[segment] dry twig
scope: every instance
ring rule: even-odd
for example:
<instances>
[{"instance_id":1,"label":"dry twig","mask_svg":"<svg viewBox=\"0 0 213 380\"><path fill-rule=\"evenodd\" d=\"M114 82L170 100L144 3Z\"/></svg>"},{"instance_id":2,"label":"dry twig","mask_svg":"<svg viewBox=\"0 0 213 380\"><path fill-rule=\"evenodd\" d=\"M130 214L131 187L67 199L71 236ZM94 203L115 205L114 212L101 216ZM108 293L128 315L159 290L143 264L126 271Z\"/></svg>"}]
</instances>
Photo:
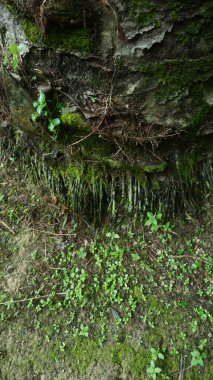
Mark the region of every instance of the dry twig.
<instances>
[{"instance_id":1,"label":"dry twig","mask_svg":"<svg viewBox=\"0 0 213 380\"><path fill-rule=\"evenodd\" d=\"M15 235L15 232L7 223L0 219L0 224L4 227L11 233L14 235Z\"/></svg>"}]
</instances>

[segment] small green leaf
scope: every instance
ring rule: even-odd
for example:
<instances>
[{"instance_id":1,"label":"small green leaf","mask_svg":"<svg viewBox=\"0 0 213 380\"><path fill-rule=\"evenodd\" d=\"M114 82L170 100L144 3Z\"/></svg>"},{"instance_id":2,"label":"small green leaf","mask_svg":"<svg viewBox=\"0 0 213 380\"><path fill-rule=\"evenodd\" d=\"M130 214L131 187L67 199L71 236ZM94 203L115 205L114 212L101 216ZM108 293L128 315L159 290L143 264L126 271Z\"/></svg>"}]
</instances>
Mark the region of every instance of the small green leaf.
<instances>
[{"instance_id":1,"label":"small green leaf","mask_svg":"<svg viewBox=\"0 0 213 380\"><path fill-rule=\"evenodd\" d=\"M40 92L40 94L38 98L38 102L41 104L45 104L46 106L46 98L44 93L42 92Z\"/></svg>"},{"instance_id":2,"label":"small green leaf","mask_svg":"<svg viewBox=\"0 0 213 380\"><path fill-rule=\"evenodd\" d=\"M163 359L164 359L164 355L161 353L159 353L158 356L158 358Z\"/></svg>"},{"instance_id":3,"label":"small green leaf","mask_svg":"<svg viewBox=\"0 0 213 380\"><path fill-rule=\"evenodd\" d=\"M46 105L41 104L40 105L39 104L37 108L37 112L40 116L41 115L43 110L45 106Z\"/></svg>"},{"instance_id":4,"label":"small green leaf","mask_svg":"<svg viewBox=\"0 0 213 380\"><path fill-rule=\"evenodd\" d=\"M50 119L50 124L49 122L48 128L50 132L54 132L55 134L56 130L55 127L59 125L60 123L60 119L58 118L54 119Z\"/></svg>"},{"instance_id":5,"label":"small green leaf","mask_svg":"<svg viewBox=\"0 0 213 380\"><path fill-rule=\"evenodd\" d=\"M112 233L111 232L107 232L106 235L106 237L110 238L112 235Z\"/></svg>"},{"instance_id":6,"label":"small green leaf","mask_svg":"<svg viewBox=\"0 0 213 380\"><path fill-rule=\"evenodd\" d=\"M38 119L39 115L37 112L34 112L31 116L33 122L34 122Z\"/></svg>"},{"instance_id":7,"label":"small green leaf","mask_svg":"<svg viewBox=\"0 0 213 380\"><path fill-rule=\"evenodd\" d=\"M115 239L119 239L121 237L119 235L115 233L113 236Z\"/></svg>"},{"instance_id":8,"label":"small green leaf","mask_svg":"<svg viewBox=\"0 0 213 380\"><path fill-rule=\"evenodd\" d=\"M19 55L19 51L18 47L15 43L11 43L13 44L10 44L9 49L10 53L15 55Z\"/></svg>"},{"instance_id":9,"label":"small green leaf","mask_svg":"<svg viewBox=\"0 0 213 380\"><path fill-rule=\"evenodd\" d=\"M204 366L204 362L202 356L198 350L195 350L191 352L192 359L191 362L191 366L201 365L199 366L203 367Z\"/></svg>"}]
</instances>

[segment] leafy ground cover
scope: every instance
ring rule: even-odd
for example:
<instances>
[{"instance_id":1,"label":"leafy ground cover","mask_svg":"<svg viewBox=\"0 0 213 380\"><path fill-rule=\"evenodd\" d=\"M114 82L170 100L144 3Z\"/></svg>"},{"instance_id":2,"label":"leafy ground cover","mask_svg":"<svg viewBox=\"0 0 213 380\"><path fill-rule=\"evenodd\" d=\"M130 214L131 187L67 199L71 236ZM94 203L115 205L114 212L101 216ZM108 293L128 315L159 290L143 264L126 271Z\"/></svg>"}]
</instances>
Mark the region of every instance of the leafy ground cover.
<instances>
[{"instance_id":1,"label":"leafy ground cover","mask_svg":"<svg viewBox=\"0 0 213 380\"><path fill-rule=\"evenodd\" d=\"M212 332L211 300L213 285L211 274L212 225L211 198L207 200L199 215L189 217L184 221L165 221L160 211L156 214L148 213L143 224L135 226L125 223L118 226L106 225L96 228L90 225L79 215L77 220L60 200L60 194L49 194L46 188L31 183L22 175L16 162L11 159L10 163L2 160L0 174L0 238L1 250L0 273L0 329L1 335L0 342L1 378L6 379L189 379L211 379L212 367L210 356Z\"/></svg>"}]
</instances>

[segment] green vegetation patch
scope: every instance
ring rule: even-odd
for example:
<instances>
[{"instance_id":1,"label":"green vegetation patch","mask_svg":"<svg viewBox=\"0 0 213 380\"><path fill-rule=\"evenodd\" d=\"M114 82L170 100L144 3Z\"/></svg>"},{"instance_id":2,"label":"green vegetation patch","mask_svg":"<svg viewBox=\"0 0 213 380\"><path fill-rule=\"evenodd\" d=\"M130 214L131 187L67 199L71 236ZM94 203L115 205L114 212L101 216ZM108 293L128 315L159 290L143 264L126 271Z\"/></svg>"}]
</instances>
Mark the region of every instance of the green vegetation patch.
<instances>
[{"instance_id":1,"label":"green vegetation patch","mask_svg":"<svg viewBox=\"0 0 213 380\"><path fill-rule=\"evenodd\" d=\"M148 1L150 0L124 0L128 7L130 16L133 20L141 26L145 26L149 24L153 24L157 27L160 27L160 21L162 14L162 6L160 2L156 0ZM168 0L164 2L164 8L166 12L167 18L170 14L172 21L181 20L181 13L184 9L184 8L188 6L191 0Z\"/></svg>"},{"instance_id":2,"label":"green vegetation patch","mask_svg":"<svg viewBox=\"0 0 213 380\"><path fill-rule=\"evenodd\" d=\"M193 22L182 30L176 32L177 39L185 46L187 46L193 43L196 43L197 39L199 38L201 29L202 29L202 25L198 22Z\"/></svg>"},{"instance_id":3,"label":"green vegetation patch","mask_svg":"<svg viewBox=\"0 0 213 380\"><path fill-rule=\"evenodd\" d=\"M88 31L84 29L67 29L65 30L56 26L48 33L44 35L38 25L32 20L26 17L24 17L22 21L22 27L25 33L27 38L33 43L38 45L45 46L54 49L59 48L69 51L77 51L81 53L88 54L91 50L91 46L90 35Z\"/></svg>"},{"instance_id":4,"label":"green vegetation patch","mask_svg":"<svg viewBox=\"0 0 213 380\"><path fill-rule=\"evenodd\" d=\"M18 380L44 375L55 378L69 374L84 378L103 378L103 369L114 379L121 373L133 380L169 379L179 372L181 359L184 358L185 378L192 380L202 379L211 380L210 350L211 346L209 333L213 319L211 313L211 300L213 291L211 274L212 212L206 208L205 215L187 222L179 221L177 227L160 212L148 212L144 221L137 226L126 222L95 228L84 223L79 214L80 222L78 226L64 214L63 198L59 195L50 195L43 182L41 189L27 182L21 171L17 170L16 162L13 156L13 166L10 159L7 168L1 161L1 181L0 202L2 222L0 232L2 259L0 263L0 306L1 338L0 345L2 378L14 377ZM74 167L70 167L70 173L78 177ZM79 174L84 172L79 166Z\"/></svg>"},{"instance_id":5,"label":"green vegetation patch","mask_svg":"<svg viewBox=\"0 0 213 380\"><path fill-rule=\"evenodd\" d=\"M152 165L146 165L143 167L143 171L147 173L159 172L163 172L166 168L167 167L167 163L165 162L163 162L158 164Z\"/></svg>"},{"instance_id":6,"label":"green vegetation patch","mask_svg":"<svg viewBox=\"0 0 213 380\"><path fill-rule=\"evenodd\" d=\"M55 27L54 30L49 33L45 39L45 43L48 47L52 48L56 48L59 47L68 51L78 51L82 53L86 54L90 53L91 49L91 45L89 32L87 30L81 29L72 30L72 29L68 30L58 29L58 31Z\"/></svg>"},{"instance_id":7,"label":"green vegetation patch","mask_svg":"<svg viewBox=\"0 0 213 380\"><path fill-rule=\"evenodd\" d=\"M159 26L159 21L157 20L156 9L157 6L155 2L147 0L128 0L129 11L132 19L138 24L145 26L153 23Z\"/></svg>"},{"instance_id":8,"label":"green vegetation patch","mask_svg":"<svg viewBox=\"0 0 213 380\"><path fill-rule=\"evenodd\" d=\"M71 127L76 127L78 128L82 126L83 122L83 121L80 115L75 113L62 112L61 115L61 119L62 123L67 125Z\"/></svg>"},{"instance_id":9,"label":"green vegetation patch","mask_svg":"<svg viewBox=\"0 0 213 380\"><path fill-rule=\"evenodd\" d=\"M156 81L162 87L158 91L158 98L171 98L185 91L187 91L194 82L205 81L211 77L213 73L213 56L212 55L197 59L180 59L166 60L162 62L158 63L145 64L141 65L141 71L147 81Z\"/></svg>"},{"instance_id":10,"label":"green vegetation patch","mask_svg":"<svg viewBox=\"0 0 213 380\"><path fill-rule=\"evenodd\" d=\"M193 171L197 161L198 157L196 158L195 154L191 153L192 154L187 153L189 154L184 154L180 157L179 164L179 172L181 176L183 183L188 186L192 183L194 179L193 176Z\"/></svg>"},{"instance_id":11,"label":"green vegetation patch","mask_svg":"<svg viewBox=\"0 0 213 380\"><path fill-rule=\"evenodd\" d=\"M42 45L44 42L43 38L43 34L36 22L26 17L25 16L22 20L22 27L25 33L27 38L33 43L40 45Z\"/></svg>"}]
</instances>

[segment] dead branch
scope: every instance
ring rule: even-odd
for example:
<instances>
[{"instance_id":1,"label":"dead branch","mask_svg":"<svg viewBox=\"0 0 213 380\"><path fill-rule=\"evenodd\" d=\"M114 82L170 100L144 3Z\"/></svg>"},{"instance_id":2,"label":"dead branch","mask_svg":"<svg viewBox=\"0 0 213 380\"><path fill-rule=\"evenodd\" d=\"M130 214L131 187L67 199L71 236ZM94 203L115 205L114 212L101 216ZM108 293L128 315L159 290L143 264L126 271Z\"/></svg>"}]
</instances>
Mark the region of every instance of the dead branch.
<instances>
[{"instance_id":1,"label":"dead branch","mask_svg":"<svg viewBox=\"0 0 213 380\"><path fill-rule=\"evenodd\" d=\"M15 232L7 223L0 219L0 224L4 227L11 233L14 235L15 235Z\"/></svg>"}]
</instances>

